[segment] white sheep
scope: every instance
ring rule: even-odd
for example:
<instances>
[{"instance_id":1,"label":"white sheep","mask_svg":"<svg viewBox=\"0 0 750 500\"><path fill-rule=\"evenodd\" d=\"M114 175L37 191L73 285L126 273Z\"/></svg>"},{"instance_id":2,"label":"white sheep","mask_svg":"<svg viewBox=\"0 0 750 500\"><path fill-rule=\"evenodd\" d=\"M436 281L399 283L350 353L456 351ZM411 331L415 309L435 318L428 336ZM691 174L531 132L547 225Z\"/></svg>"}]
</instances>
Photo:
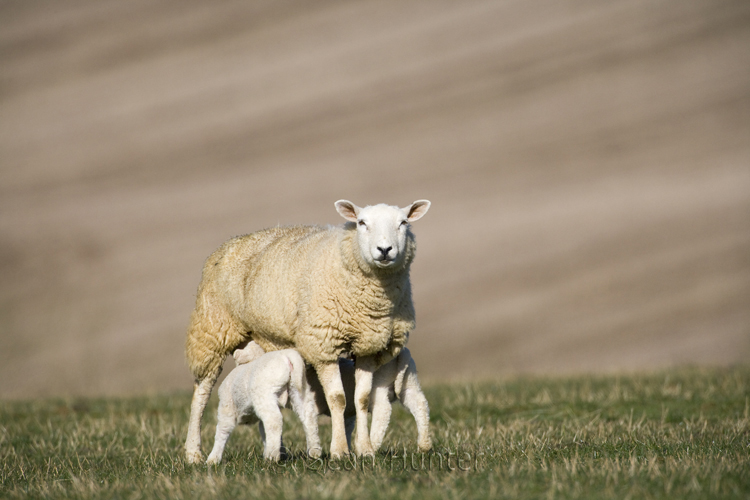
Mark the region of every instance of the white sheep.
<instances>
[{"instance_id":1,"label":"white sheep","mask_svg":"<svg viewBox=\"0 0 750 500\"><path fill-rule=\"evenodd\" d=\"M259 427L264 446L263 457L268 460L278 461L281 455L283 422L280 408L290 402L292 408L301 420L306 436L308 453L314 457L319 457L321 452L317 421L317 408L314 395L309 389L304 361L298 352L293 349L286 349L267 353L251 362L239 365L230 372L219 388L219 408L214 446L207 460L208 464L218 464L221 460L226 443L231 433L238 424L252 424L259 421Z\"/></svg>"},{"instance_id":2,"label":"white sheep","mask_svg":"<svg viewBox=\"0 0 750 500\"><path fill-rule=\"evenodd\" d=\"M302 226L278 227L231 239L210 256L205 264L187 336L186 355L195 383L186 443L186 458L190 463L201 460L200 426L203 412L227 354L243 342L252 339L267 351L294 347L316 370L331 410L332 427L331 456L340 457L348 453L344 419L346 401L338 364L339 355L347 351L356 357L354 402L357 418L356 451L360 454L374 454L368 431L367 414L374 370L399 354L415 324L409 273L416 246L409 224L424 216L431 203L423 199L403 208L383 204L362 208L341 199L334 206L349 223L338 227Z\"/></svg>"},{"instance_id":3,"label":"white sheep","mask_svg":"<svg viewBox=\"0 0 750 500\"><path fill-rule=\"evenodd\" d=\"M393 401L398 400L407 408L414 418L417 426L417 443L420 451L428 451L432 446L429 431L429 407L418 380L416 365L408 348L404 347L397 357L380 367L373 376L373 386L369 409L372 416L370 437L373 449L377 451L382 443L390 421ZM349 442L355 423L356 414L353 402L355 379L355 371L354 364L350 359L339 358L339 366L347 401L344 414L347 439ZM306 377L308 393L314 398L317 415L330 415L323 389L313 368L308 368ZM233 357L238 365L250 362L264 355L263 349L253 341L246 346L233 352Z\"/></svg>"}]
</instances>

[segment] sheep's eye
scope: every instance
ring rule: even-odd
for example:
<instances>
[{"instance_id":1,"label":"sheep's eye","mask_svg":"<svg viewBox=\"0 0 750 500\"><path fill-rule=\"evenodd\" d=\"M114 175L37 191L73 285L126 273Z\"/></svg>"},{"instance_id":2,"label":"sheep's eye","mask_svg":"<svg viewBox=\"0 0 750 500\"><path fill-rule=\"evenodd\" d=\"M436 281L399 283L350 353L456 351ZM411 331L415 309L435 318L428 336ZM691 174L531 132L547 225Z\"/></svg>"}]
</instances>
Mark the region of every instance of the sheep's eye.
<instances>
[{"instance_id":1,"label":"sheep's eye","mask_svg":"<svg viewBox=\"0 0 750 500\"><path fill-rule=\"evenodd\" d=\"M408 222L407 220L403 220L400 224L401 227L405 226L409 223Z\"/></svg>"},{"instance_id":2,"label":"sheep's eye","mask_svg":"<svg viewBox=\"0 0 750 500\"><path fill-rule=\"evenodd\" d=\"M363 220L359 220L358 223L359 226L366 226L365 222Z\"/></svg>"}]
</instances>

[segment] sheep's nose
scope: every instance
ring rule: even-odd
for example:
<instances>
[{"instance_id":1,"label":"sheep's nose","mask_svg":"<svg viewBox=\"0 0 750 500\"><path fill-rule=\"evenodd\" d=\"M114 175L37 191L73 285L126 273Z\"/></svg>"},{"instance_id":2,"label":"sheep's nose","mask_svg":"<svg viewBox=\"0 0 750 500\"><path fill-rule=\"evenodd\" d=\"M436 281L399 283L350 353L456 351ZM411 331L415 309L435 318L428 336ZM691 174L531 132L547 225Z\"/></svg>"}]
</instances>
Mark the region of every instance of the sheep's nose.
<instances>
[{"instance_id":1,"label":"sheep's nose","mask_svg":"<svg viewBox=\"0 0 750 500\"><path fill-rule=\"evenodd\" d=\"M377 249L381 252L382 256L382 260L385 260L387 257L389 252L391 251L393 247L391 246L384 248L378 246Z\"/></svg>"}]
</instances>

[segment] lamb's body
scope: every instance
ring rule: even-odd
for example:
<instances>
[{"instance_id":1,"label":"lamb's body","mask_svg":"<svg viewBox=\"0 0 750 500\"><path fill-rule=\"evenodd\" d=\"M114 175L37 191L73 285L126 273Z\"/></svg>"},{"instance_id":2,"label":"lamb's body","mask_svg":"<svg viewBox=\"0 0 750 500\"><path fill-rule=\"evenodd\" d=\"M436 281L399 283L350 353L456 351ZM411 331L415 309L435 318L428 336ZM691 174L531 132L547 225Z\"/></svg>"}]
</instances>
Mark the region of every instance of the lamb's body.
<instances>
[{"instance_id":1,"label":"lamb's body","mask_svg":"<svg viewBox=\"0 0 750 500\"><path fill-rule=\"evenodd\" d=\"M407 408L414 418L417 426L417 443L420 451L428 451L432 446L429 431L429 406L419 383L416 365L408 348L404 347L396 357L378 369L373 376L372 393L369 408L372 418L370 433L371 442L375 450L380 448L389 424L392 411L391 403L397 400ZM347 441L350 437L355 424L356 410L353 403L355 386L355 372L354 363L348 359L340 358L338 362L347 402L344 414L346 425ZM323 388L314 369L308 368L306 375L306 395L314 401L316 415L330 415ZM250 342L245 348L236 350L232 355L239 366L252 362L266 354L255 342Z\"/></svg>"},{"instance_id":2,"label":"lamb's body","mask_svg":"<svg viewBox=\"0 0 750 500\"><path fill-rule=\"evenodd\" d=\"M247 364L240 365L229 374L219 388L219 398L218 419L214 446L208 458L207 463L220 463L225 445L235 426L239 424L250 424L260 421L260 428L264 446L264 458L277 461L281 455L283 422L280 406L285 406L289 402L301 421L306 435L308 452L313 456L320 456L320 446L317 423L317 411L314 394L309 390L309 385L306 380L306 368L302 357L293 348L268 353Z\"/></svg>"},{"instance_id":3,"label":"lamb's body","mask_svg":"<svg viewBox=\"0 0 750 500\"><path fill-rule=\"evenodd\" d=\"M188 333L186 352L189 365L196 381L186 445L187 460L194 462L200 460L200 419L226 355L251 338L267 351L294 347L315 369L323 385L332 415L333 432L331 454L338 457L348 452L344 429L343 414L345 399L337 361L341 352L350 352L357 357L357 389L355 397L359 423L366 429L372 374L376 368L397 355L406 342L415 318L409 278L409 267L415 252L414 238L405 223L422 217L430 202L417 202L405 209L381 206L360 209L348 202L337 202L337 210L351 222L342 227L300 226L274 228L229 240L210 256L205 265ZM373 245L388 243L386 248L377 247L383 256L371 257L368 236L369 227L357 216L361 213L379 216L372 232L379 238ZM358 452L373 453L368 435L358 432Z\"/></svg>"}]
</instances>

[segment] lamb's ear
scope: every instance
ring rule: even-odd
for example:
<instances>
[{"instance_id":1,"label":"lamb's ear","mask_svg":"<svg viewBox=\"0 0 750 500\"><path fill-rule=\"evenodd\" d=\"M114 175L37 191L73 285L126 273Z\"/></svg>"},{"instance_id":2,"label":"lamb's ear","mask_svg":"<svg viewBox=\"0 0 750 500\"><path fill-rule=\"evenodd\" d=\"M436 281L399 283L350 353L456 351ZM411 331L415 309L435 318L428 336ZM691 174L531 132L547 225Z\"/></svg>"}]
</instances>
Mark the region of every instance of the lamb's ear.
<instances>
[{"instance_id":1,"label":"lamb's ear","mask_svg":"<svg viewBox=\"0 0 750 500\"><path fill-rule=\"evenodd\" d=\"M408 207L404 209L407 213L407 217L409 222L413 222L421 218L426 214L430 207L431 202L427 200L418 200Z\"/></svg>"},{"instance_id":2,"label":"lamb's ear","mask_svg":"<svg viewBox=\"0 0 750 500\"><path fill-rule=\"evenodd\" d=\"M357 222L358 218L358 214L361 209L348 200L340 200L335 203L336 211L345 219L351 222Z\"/></svg>"}]
</instances>

